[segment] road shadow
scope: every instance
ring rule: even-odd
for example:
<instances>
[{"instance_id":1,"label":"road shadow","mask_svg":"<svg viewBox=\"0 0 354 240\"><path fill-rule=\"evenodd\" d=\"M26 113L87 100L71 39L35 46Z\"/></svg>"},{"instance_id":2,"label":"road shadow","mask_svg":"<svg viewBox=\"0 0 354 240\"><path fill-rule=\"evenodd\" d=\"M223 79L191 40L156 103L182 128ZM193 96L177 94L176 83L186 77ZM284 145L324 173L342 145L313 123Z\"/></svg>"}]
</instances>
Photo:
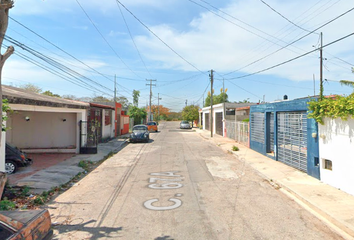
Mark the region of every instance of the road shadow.
<instances>
[{"instance_id":1,"label":"road shadow","mask_svg":"<svg viewBox=\"0 0 354 240\"><path fill-rule=\"evenodd\" d=\"M115 228L107 227L89 227L85 225L96 222L95 220L91 220L86 222L78 224L66 224L55 226L52 228L57 231L54 236L53 234L52 240L58 240L59 236L58 235L71 233L72 232L80 231L81 232L85 232L91 234L90 240L91 239L110 238L111 233L112 234L118 234L124 228L120 227Z\"/></svg>"},{"instance_id":2,"label":"road shadow","mask_svg":"<svg viewBox=\"0 0 354 240\"><path fill-rule=\"evenodd\" d=\"M175 240L169 236L161 236L163 237L158 237L153 240Z\"/></svg>"}]
</instances>

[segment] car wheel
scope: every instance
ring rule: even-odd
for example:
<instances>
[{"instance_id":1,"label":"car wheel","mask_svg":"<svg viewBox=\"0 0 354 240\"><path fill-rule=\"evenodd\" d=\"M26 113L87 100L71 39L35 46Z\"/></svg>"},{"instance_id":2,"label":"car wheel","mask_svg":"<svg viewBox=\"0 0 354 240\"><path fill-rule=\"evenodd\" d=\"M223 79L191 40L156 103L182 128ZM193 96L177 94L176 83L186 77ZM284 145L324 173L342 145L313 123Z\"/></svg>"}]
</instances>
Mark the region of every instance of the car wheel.
<instances>
[{"instance_id":1,"label":"car wheel","mask_svg":"<svg viewBox=\"0 0 354 240\"><path fill-rule=\"evenodd\" d=\"M16 172L17 171L17 167L16 163L10 160L8 160L7 162L6 160L5 167L5 171L7 174L11 174Z\"/></svg>"}]
</instances>

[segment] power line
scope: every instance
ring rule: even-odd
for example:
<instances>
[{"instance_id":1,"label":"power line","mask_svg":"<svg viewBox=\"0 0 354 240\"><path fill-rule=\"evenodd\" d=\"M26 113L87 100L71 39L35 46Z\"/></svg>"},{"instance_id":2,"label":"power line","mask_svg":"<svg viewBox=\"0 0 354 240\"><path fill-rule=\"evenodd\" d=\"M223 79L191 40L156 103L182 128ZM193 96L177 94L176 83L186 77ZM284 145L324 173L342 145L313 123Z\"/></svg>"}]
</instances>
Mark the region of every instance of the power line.
<instances>
[{"instance_id":1,"label":"power line","mask_svg":"<svg viewBox=\"0 0 354 240\"><path fill-rule=\"evenodd\" d=\"M113 80L108 78L103 74L99 72L82 61L77 58L71 54L53 43L37 33L18 21L13 18L9 16L10 19L26 29L35 35L43 40L56 48L74 59L82 64L95 72L100 75L113 82L114 82Z\"/></svg>"},{"instance_id":2,"label":"power line","mask_svg":"<svg viewBox=\"0 0 354 240\"><path fill-rule=\"evenodd\" d=\"M138 77L141 78L140 76L135 73L137 72L135 72L130 68L129 67L123 60L119 55L109 43L107 40L100 31L96 25L92 20L85 10L79 2L78 0L76 0L76 1L84 13L99 34L110 48L121 61L127 68L128 69L134 74Z\"/></svg>"},{"instance_id":3,"label":"power line","mask_svg":"<svg viewBox=\"0 0 354 240\"><path fill-rule=\"evenodd\" d=\"M102 85L91 79L80 74L73 70L45 55L29 47L22 43L21 43L14 39L6 35L4 38L7 41L17 46L42 60L43 61L55 67L81 82L82 83L88 85L88 84L79 78L82 78L91 82L97 85L110 91L112 90ZM89 85L91 88L92 86Z\"/></svg>"},{"instance_id":4,"label":"power line","mask_svg":"<svg viewBox=\"0 0 354 240\"><path fill-rule=\"evenodd\" d=\"M245 68L267 58L272 55L297 42L308 36L314 32L327 25L338 19L343 16L354 10L354 7L341 14L333 19L329 21L317 28L301 37L295 40L283 47L253 62L243 67L229 73L225 74L224 75L224 76L228 75ZM310 54L311 53L315 51L311 51ZM308 55L309 53L308 53L304 55ZM233 79L232 77L231 79Z\"/></svg>"},{"instance_id":5,"label":"power line","mask_svg":"<svg viewBox=\"0 0 354 240\"><path fill-rule=\"evenodd\" d=\"M149 73L150 77L152 77L152 76L145 63L137 46L134 40L129 27L122 11L120 6L117 1L117 5L118 7L125 24L131 39L137 52L139 56L139 57L148 73Z\"/></svg>"},{"instance_id":6,"label":"power line","mask_svg":"<svg viewBox=\"0 0 354 240\"><path fill-rule=\"evenodd\" d=\"M171 47L156 34L146 25L137 17L123 4L118 0L116 0L117 2L118 3L128 12L142 25L152 34L168 48L180 58L191 66L198 71L204 74L205 74L204 72L197 68L197 67L187 60Z\"/></svg>"},{"instance_id":7,"label":"power line","mask_svg":"<svg viewBox=\"0 0 354 240\"><path fill-rule=\"evenodd\" d=\"M290 23L302 30L307 32L311 32L308 30L303 28L290 20L282 14L269 5L269 4L262 0L259 0L273 11L279 15ZM318 34L317 32L316 34Z\"/></svg>"},{"instance_id":8,"label":"power line","mask_svg":"<svg viewBox=\"0 0 354 240\"><path fill-rule=\"evenodd\" d=\"M269 70L280 66L293 61L300 58L317 51L319 50L319 48L315 48L317 49L308 52L296 57L283 62L267 68L259 71L248 74L241 76L233 78L225 79L227 80L238 79L247 77L260 73L264 72ZM342 40L351 36L354 35L354 31L353 33L347 35L343 37L325 45L321 48L324 48Z\"/></svg>"}]
</instances>

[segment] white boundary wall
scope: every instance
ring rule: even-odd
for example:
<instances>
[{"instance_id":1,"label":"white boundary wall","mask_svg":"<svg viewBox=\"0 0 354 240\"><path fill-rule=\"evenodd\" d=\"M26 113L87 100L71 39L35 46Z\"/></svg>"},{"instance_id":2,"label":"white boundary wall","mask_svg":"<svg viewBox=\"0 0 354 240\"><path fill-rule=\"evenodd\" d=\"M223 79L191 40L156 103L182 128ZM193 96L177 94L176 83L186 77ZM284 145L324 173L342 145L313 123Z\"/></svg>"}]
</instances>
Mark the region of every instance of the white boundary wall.
<instances>
[{"instance_id":1,"label":"white boundary wall","mask_svg":"<svg viewBox=\"0 0 354 240\"><path fill-rule=\"evenodd\" d=\"M354 144L354 120L350 118L346 121L342 121L341 119L332 119L326 118L324 121L324 125L319 124L319 139L320 161L320 167L321 181L348 193L354 195ZM326 169L325 163L326 159L332 161L332 170Z\"/></svg>"}]
</instances>

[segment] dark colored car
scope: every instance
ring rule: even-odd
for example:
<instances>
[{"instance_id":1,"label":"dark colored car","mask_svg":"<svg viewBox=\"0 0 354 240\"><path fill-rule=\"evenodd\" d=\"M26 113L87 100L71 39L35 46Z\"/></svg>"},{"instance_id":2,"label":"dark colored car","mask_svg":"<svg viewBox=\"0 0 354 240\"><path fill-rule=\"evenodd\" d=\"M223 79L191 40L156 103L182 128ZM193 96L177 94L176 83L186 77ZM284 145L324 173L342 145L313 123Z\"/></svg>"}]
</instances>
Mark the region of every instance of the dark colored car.
<instances>
[{"instance_id":1,"label":"dark colored car","mask_svg":"<svg viewBox=\"0 0 354 240\"><path fill-rule=\"evenodd\" d=\"M132 132L129 139L130 142L148 142L149 140L149 131L147 126L145 125L137 125L133 127Z\"/></svg>"},{"instance_id":2,"label":"dark colored car","mask_svg":"<svg viewBox=\"0 0 354 240\"><path fill-rule=\"evenodd\" d=\"M26 154L21 151L16 147L10 144L6 143L6 147L5 166L5 170L7 174L11 174L17 171L19 167L25 167L30 165L33 163L32 159L27 158Z\"/></svg>"},{"instance_id":3,"label":"dark colored car","mask_svg":"<svg viewBox=\"0 0 354 240\"><path fill-rule=\"evenodd\" d=\"M184 121L181 121L180 125L180 129L192 129L192 128L190 124L188 121L182 120Z\"/></svg>"}]
</instances>

